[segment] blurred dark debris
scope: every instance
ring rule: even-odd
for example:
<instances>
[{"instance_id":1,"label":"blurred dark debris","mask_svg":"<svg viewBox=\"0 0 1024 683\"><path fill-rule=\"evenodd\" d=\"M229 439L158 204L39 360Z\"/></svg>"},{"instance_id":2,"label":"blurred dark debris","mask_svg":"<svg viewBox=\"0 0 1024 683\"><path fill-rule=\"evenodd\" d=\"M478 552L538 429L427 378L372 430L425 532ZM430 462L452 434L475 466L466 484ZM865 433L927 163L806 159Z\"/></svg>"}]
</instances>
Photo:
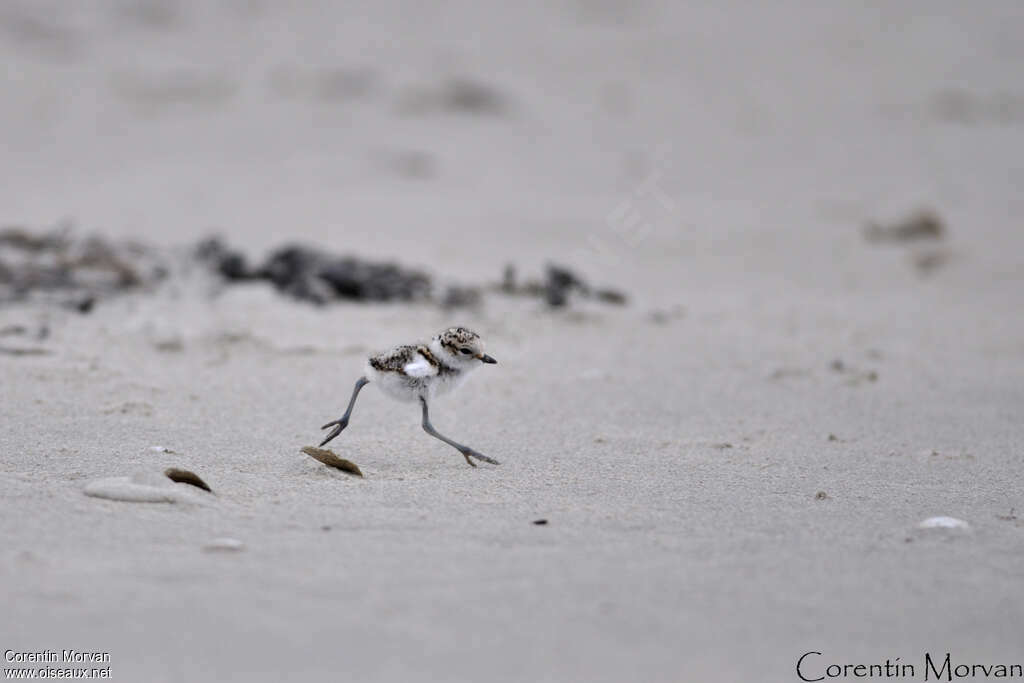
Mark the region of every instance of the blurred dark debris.
<instances>
[{"instance_id":1,"label":"blurred dark debris","mask_svg":"<svg viewBox=\"0 0 1024 683\"><path fill-rule=\"evenodd\" d=\"M916 270L922 275L928 275L945 265L953 258L953 252L947 248L941 248L923 249L911 255L911 260Z\"/></svg>"},{"instance_id":2,"label":"blurred dark debris","mask_svg":"<svg viewBox=\"0 0 1024 683\"><path fill-rule=\"evenodd\" d=\"M0 3L0 39L28 52L37 57L57 62L69 62L80 56L85 47L85 41L82 35L71 26L63 22L64 13L51 11L33 7L31 3L6 3Z\"/></svg>"},{"instance_id":3,"label":"blurred dark debris","mask_svg":"<svg viewBox=\"0 0 1024 683\"><path fill-rule=\"evenodd\" d=\"M41 297L82 313L89 313L98 300L130 290L143 289L157 283L166 277L168 271L166 262L155 250L135 242L110 240L96 236L78 237L65 225L46 232L36 233L17 227L0 228L0 303L28 300Z\"/></svg>"},{"instance_id":4,"label":"blurred dark debris","mask_svg":"<svg viewBox=\"0 0 1024 683\"><path fill-rule=\"evenodd\" d=\"M113 91L120 97L141 107L154 110L177 105L215 107L224 104L234 96L239 86L226 75L186 69L177 69L158 73L131 72L115 74L112 83Z\"/></svg>"},{"instance_id":5,"label":"blurred dark debris","mask_svg":"<svg viewBox=\"0 0 1024 683\"><path fill-rule=\"evenodd\" d=\"M615 305L624 305L628 298L622 291L606 288L593 288L579 275L566 267L554 265L548 267L544 279L519 283L514 265L506 266L503 279L496 287L460 284L438 285L427 273L389 262L373 262L350 256L341 256L302 245L289 245L275 250L260 267L250 267L242 253L228 246L218 238L209 238L196 247L196 257L228 282L262 280L270 281L279 291L297 299L320 305L339 300L372 301L416 301L431 302L446 308L466 308L480 305L488 289L504 295L530 297L545 301L550 307L559 308L569 305L572 296Z\"/></svg>"},{"instance_id":6,"label":"blurred dark debris","mask_svg":"<svg viewBox=\"0 0 1024 683\"><path fill-rule=\"evenodd\" d=\"M590 289L587 284L569 269L554 265L548 265L546 273L546 278L544 284L544 294L546 302L552 307L560 307L567 304L569 295L574 291L584 296L590 296Z\"/></svg>"},{"instance_id":7,"label":"blurred dark debris","mask_svg":"<svg viewBox=\"0 0 1024 683\"><path fill-rule=\"evenodd\" d=\"M187 263L199 263L202 271L214 274L222 283L269 282L280 292L295 299L319 305L343 300L373 302L422 302L451 309L478 307L488 293L537 299L552 308L563 308L580 299L614 305L625 305L627 296L616 289L593 287L577 273L563 266L549 265L543 279L518 282L515 269L508 265L502 282L493 286L483 284L438 282L426 272L392 262L368 260L350 255L339 255L301 244L289 244L272 251L260 265L252 265L240 250L215 237L198 242L184 257L181 251L162 250L134 242L75 236L69 227L39 233L17 228L0 229L0 303L40 298L85 314L103 299L122 292L145 291L168 278L171 271L188 273Z\"/></svg>"},{"instance_id":8,"label":"blurred dark debris","mask_svg":"<svg viewBox=\"0 0 1024 683\"><path fill-rule=\"evenodd\" d=\"M198 259L210 267L217 273L228 280L241 280L254 278L255 274L250 271L245 256L241 252L229 248L218 238L213 237L202 241L195 247L195 254Z\"/></svg>"},{"instance_id":9,"label":"blurred dark debris","mask_svg":"<svg viewBox=\"0 0 1024 683\"><path fill-rule=\"evenodd\" d=\"M675 321L683 319L686 314L686 309L681 305L676 305L667 309L659 309L651 311L648 316L650 322L657 325L667 325Z\"/></svg>"},{"instance_id":10,"label":"blurred dark debris","mask_svg":"<svg viewBox=\"0 0 1024 683\"><path fill-rule=\"evenodd\" d=\"M937 91L929 98L929 110L934 118L945 123L965 125L986 124L1011 125L1024 121L1024 95L1007 92L998 92L985 95L980 95L961 89L951 88Z\"/></svg>"},{"instance_id":11,"label":"blurred dark debris","mask_svg":"<svg viewBox=\"0 0 1024 683\"><path fill-rule=\"evenodd\" d=\"M364 66L312 68L293 66L281 66L271 71L268 77L268 86L275 94L288 99L301 99L325 102L339 102L362 99L372 95L379 85L379 76L372 68Z\"/></svg>"},{"instance_id":12,"label":"blurred dark debris","mask_svg":"<svg viewBox=\"0 0 1024 683\"><path fill-rule=\"evenodd\" d=\"M19 324L13 324L0 327L0 337L14 336L31 338L38 341L42 341L48 338L50 333L49 327L45 324L41 324L33 327Z\"/></svg>"},{"instance_id":13,"label":"blurred dark debris","mask_svg":"<svg viewBox=\"0 0 1024 683\"><path fill-rule=\"evenodd\" d=\"M482 82L466 78L453 78L433 86L411 88L399 97L399 112L410 115L419 115L437 112L483 116L499 116L509 113L510 107L508 99L494 87Z\"/></svg>"},{"instance_id":14,"label":"blurred dark debris","mask_svg":"<svg viewBox=\"0 0 1024 683\"><path fill-rule=\"evenodd\" d=\"M431 153L417 150L403 150L387 154L385 158L385 165L397 175L406 179L419 180L428 179L436 176L437 172L436 158Z\"/></svg>"},{"instance_id":15,"label":"blurred dark debris","mask_svg":"<svg viewBox=\"0 0 1024 683\"><path fill-rule=\"evenodd\" d=\"M829 364L829 368L834 372L838 374L842 374L846 376L846 383L851 386L857 386L865 382L873 383L878 381L879 376L876 370L864 370L856 368L850 366L841 359L837 358Z\"/></svg>"},{"instance_id":16,"label":"blurred dark debris","mask_svg":"<svg viewBox=\"0 0 1024 683\"><path fill-rule=\"evenodd\" d=\"M625 305L628 300L626 294L616 289L604 288L594 288L578 274L565 266L552 264L548 266L543 280L528 280L519 284L515 267L509 264L505 268L502 281L497 288L499 292L509 295L541 298L552 308L560 308L568 305L572 297L595 300L614 305Z\"/></svg>"},{"instance_id":17,"label":"blurred dark debris","mask_svg":"<svg viewBox=\"0 0 1024 683\"><path fill-rule=\"evenodd\" d=\"M923 210L914 213L902 221L887 225L882 225L875 223L868 224L865 229L865 236L869 242L903 243L924 240L940 239L944 236L945 228L940 218L934 212Z\"/></svg>"},{"instance_id":18,"label":"blurred dark debris","mask_svg":"<svg viewBox=\"0 0 1024 683\"><path fill-rule=\"evenodd\" d=\"M933 211L921 210L910 215L902 221L887 225L871 223L865 227L865 237L871 243L882 243L916 245L910 255L910 263L921 276L929 275L947 264L953 258L953 253L949 248L942 246L919 246L931 245L942 240L947 232L945 225Z\"/></svg>"},{"instance_id":19,"label":"blurred dark debris","mask_svg":"<svg viewBox=\"0 0 1024 683\"><path fill-rule=\"evenodd\" d=\"M482 293L481 288L470 286L449 285L445 290L440 302L443 307L451 309L456 308L470 308L478 306L482 300Z\"/></svg>"},{"instance_id":20,"label":"blurred dark debris","mask_svg":"<svg viewBox=\"0 0 1024 683\"><path fill-rule=\"evenodd\" d=\"M28 341L41 342L47 339L50 333L49 327L45 324L41 324L31 327L19 324L11 324L0 328L0 338L6 337L15 339L4 339L0 346L0 355L20 357L27 356L43 356L51 353L48 349L36 346L12 346L6 342L24 342Z\"/></svg>"},{"instance_id":21,"label":"blurred dark debris","mask_svg":"<svg viewBox=\"0 0 1024 683\"><path fill-rule=\"evenodd\" d=\"M355 257L338 257L300 246L288 246L275 251L257 272L257 276L270 279L279 290L301 299L307 299L317 303L325 303L333 298L372 301L410 301L428 298L431 284L430 277L421 272L404 268L396 264L372 262Z\"/></svg>"},{"instance_id":22,"label":"blurred dark debris","mask_svg":"<svg viewBox=\"0 0 1024 683\"><path fill-rule=\"evenodd\" d=\"M339 256L301 245L287 245L272 252L263 264L251 270L241 253L224 245L219 239L213 238L200 243L197 249L197 256L228 281L255 280L268 280L281 292L298 299L321 305L337 300L382 301L412 301L429 299L432 279L424 273L391 263L373 262L350 256Z\"/></svg>"},{"instance_id":23,"label":"blurred dark debris","mask_svg":"<svg viewBox=\"0 0 1024 683\"><path fill-rule=\"evenodd\" d=\"M177 2L168 2L164 0L123 0L115 7L116 17L127 24L154 31L165 31L176 28L182 25L184 21L182 9Z\"/></svg>"},{"instance_id":24,"label":"blurred dark debris","mask_svg":"<svg viewBox=\"0 0 1024 683\"><path fill-rule=\"evenodd\" d=\"M0 355L19 356L37 356L50 355L51 351L45 348L31 347L16 347L0 346Z\"/></svg>"}]
</instances>

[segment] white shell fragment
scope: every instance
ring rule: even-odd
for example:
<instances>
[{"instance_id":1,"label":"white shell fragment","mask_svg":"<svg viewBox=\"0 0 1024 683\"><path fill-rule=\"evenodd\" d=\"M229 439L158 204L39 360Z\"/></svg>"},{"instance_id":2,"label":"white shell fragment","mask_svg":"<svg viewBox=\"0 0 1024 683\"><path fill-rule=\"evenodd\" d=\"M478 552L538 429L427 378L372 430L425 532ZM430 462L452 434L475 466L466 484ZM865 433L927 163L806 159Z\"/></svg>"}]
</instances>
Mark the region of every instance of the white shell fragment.
<instances>
[{"instance_id":1,"label":"white shell fragment","mask_svg":"<svg viewBox=\"0 0 1024 683\"><path fill-rule=\"evenodd\" d=\"M174 482L165 476L161 471L156 472L143 472L128 476L122 476L99 479L89 482L84 489L84 495L111 500L140 503L203 503L210 496L194 486Z\"/></svg>"},{"instance_id":2,"label":"white shell fragment","mask_svg":"<svg viewBox=\"0 0 1024 683\"><path fill-rule=\"evenodd\" d=\"M970 529L969 523L960 519L947 516L934 516L926 519L919 523L918 527L922 529L934 529L938 528L949 529L958 529L965 530Z\"/></svg>"},{"instance_id":3,"label":"white shell fragment","mask_svg":"<svg viewBox=\"0 0 1024 683\"><path fill-rule=\"evenodd\" d=\"M214 538L203 547L203 551L208 552L238 552L245 549L245 544L240 540L228 537Z\"/></svg>"}]
</instances>

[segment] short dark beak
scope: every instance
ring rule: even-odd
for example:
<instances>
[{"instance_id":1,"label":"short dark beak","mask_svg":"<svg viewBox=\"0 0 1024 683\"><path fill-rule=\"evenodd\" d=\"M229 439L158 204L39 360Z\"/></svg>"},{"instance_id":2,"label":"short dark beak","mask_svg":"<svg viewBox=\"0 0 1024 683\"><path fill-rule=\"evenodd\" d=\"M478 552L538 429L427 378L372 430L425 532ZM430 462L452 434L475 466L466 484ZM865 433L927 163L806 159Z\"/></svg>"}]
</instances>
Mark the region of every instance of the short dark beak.
<instances>
[{"instance_id":1,"label":"short dark beak","mask_svg":"<svg viewBox=\"0 0 1024 683\"><path fill-rule=\"evenodd\" d=\"M484 363L489 364L497 364L497 360L487 354L483 354L477 357Z\"/></svg>"}]
</instances>

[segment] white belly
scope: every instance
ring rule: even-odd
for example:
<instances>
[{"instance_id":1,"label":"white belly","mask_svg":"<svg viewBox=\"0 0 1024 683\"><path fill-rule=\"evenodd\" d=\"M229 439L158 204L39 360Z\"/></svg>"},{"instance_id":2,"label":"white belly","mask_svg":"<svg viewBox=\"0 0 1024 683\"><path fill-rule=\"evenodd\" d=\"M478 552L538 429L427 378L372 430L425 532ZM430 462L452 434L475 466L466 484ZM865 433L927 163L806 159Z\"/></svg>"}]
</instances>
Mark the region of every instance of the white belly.
<instances>
[{"instance_id":1,"label":"white belly","mask_svg":"<svg viewBox=\"0 0 1024 683\"><path fill-rule=\"evenodd\" d=\"M418 402L422 396L428 400L449 393L460 385L465 379L468 373L462 372L443 375L418 378L400 374L395 372L379 371L368 364L365 369L365 376L386 395L397 400L405 402Z\"/></svg>"},{"instance_id":2,"label":"white belly","mask_svg":"<svg viewBox=\"0 0 1024 683\"><path fill-rule=\"evenodd\" d=\"M421 396L429 397L429 388L427 382L422 378L412 378L392 372L378 371L368 365L365 369L365 374L372 384L376 386L386 395L399 401L410 402L418 401Z\"/></svg>"}]
</instances>

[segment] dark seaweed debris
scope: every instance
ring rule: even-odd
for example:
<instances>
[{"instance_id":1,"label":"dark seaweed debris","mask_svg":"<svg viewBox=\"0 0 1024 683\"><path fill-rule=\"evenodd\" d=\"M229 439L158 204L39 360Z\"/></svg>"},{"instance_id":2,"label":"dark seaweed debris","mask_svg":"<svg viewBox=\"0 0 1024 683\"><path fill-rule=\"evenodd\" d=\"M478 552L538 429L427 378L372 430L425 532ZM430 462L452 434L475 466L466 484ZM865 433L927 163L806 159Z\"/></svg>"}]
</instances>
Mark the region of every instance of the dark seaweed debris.
<instances>
[{"instance_id":1,"label":"dark seaweed debris","mask_svg":"<svg viewBox=\"0 0 1024 683\"><path fill-rule=\"evenodd\" d=\"M39 296L53 300L70 309L83 313L89 313L97 301L122 292L148 287L164 279L169 271L164 259L152 248L134 242L112 240L95 236L77 237L68 226L62 226L38 234L16 226L0 229L0 303L25 300Z\"/></svg>"},{"instance_id":2,"label":"dark seaweed debris","mask_svg":"<svg viewBox=\"0 0 1024 683\"><path fill-rule=\"evenodd\" d=\"M322 305L334 300L382 301L415 301L429 298L432 284L430 277L424 273L388 262L374 262L351 256L339 256L301 245L287 245L272 252L261 266L251 269L241 253L226 246L214 237L203 242L196 249L197 256L228 281L263 280L271 282L278 291L300 300Z\"/></svg>"},{"instance_id":3,"label":"dark seaweed debris","mask_svg":"<svg viewBox=\"0 0 1024 683\"><path fill-rule=\"evenodd\" d=\"M875 223L871 223L866 226L864 233L867 240L873 242L904 243L923 240L940 239L944 236L945 228L942 221L934 212L923 210L915 213L898 222L888 225L882 225Z\"/></svg>"},{"instance_id":4,"label":"dark seaweed debris","mask_svg":"<svg viewBox=\"0 0 1024 683\"><path fill-rule=\"evenodd\" d=\"M583 277L567 267L550 263L546 269L544 281L529 280L520 285L517 280L515 267L509 264L505 267L502 281L498 287L498 291L505 294L541 298L552 308L560 308L569 305L572 296L594 299L600 302L617 305L625 305L629 298L621 291L608 288L593 288Z\"/></svg>"},{"instance_id":5,"label":"dark seaweed debris","mask_svg":"<svg viewBox=\"0 0 1024 683\"><path fill-rule=\"evenodd\" d=\"M377 302L401 301L432 302L446 308L477 307L483 300L486 287L471 285L449 285L443 288L436 287L433 279L427 273L390 262L373 262L356 257L335 255L323 250L297 244L287 245L273 251L259 267L250 267L242 253L229 247L216 237L201 242L196 249L197 257L228 282L259 280L269 281L279 291L296 299L319 305L342 300ZM624 305L628 296L615 289L593 287L581 276L567 267L553 264L547 267L544 280L530 280L519 285L513 265L506 266L501 284L489 289L505 295L530 297L544 300L552 309L568 306L572 297L591 299L607 304Z\"/></svg>"},{"instance_id":6,"label":"dark seaweed debris","mask_svg":"<svg viewBox=\"0 0 1024 683\"><path fill-rule=\"evenodd\" d=\"M59 227L50 231L34 232L19 228L0 229L0 304L40 298L84 314L90 312L98 302L121 293L151 289L174 273L190 273L185 261L196 262L227 284L255 281L269 282L280 292L295 299L319 305L344 300L370 302L423 302L447 308L478 307L490 293L536 299L554 309L563 308L582 298L616 306L627 303L626 294L614 289L595 287L573 270L561 265L549 264L542 278L518 282L514 266L507 266L499 284L445 283L438 285L428 273L389 261L373 261L350 255L339 255L301 244L287 244L273 251L258 265L251 265L243 252L218 238L209 238L193 246L186 255L179 250L165 250L131 241L74 235L69 227Z\"/></svg>"}]
</instances>

